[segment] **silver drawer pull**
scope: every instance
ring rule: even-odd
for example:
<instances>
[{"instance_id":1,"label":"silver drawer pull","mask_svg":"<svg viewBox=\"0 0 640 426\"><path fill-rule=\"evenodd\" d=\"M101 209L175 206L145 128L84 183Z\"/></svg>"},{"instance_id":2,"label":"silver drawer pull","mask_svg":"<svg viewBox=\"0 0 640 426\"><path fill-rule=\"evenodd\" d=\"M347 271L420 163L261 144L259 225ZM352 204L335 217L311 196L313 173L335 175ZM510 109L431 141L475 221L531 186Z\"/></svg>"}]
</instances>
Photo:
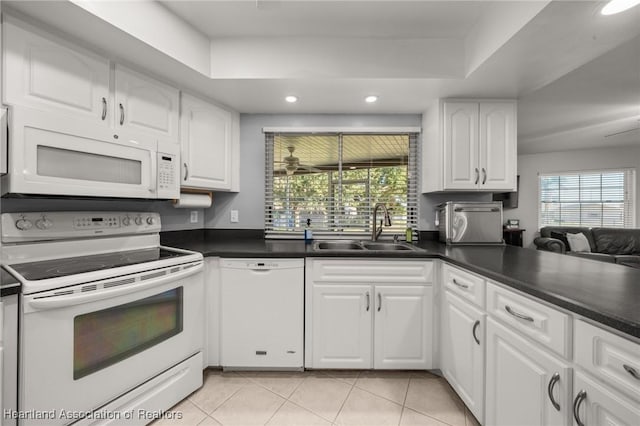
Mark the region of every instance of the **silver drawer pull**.
<instances>
[{"instance_id":1,"label":"silver drawer pull","mask_svg":"<svg viewBox=\"0 0 640 426\"><path fill-rule=\"evenodd\" d=\"M511 307L507 305L505 305L505 309L507 312L513 316L526 321L533 322L534 322L534 318L531 317L517 312L513 311Z\"/></svg>"},{"instance_id":2,"label":"silver drawer pull","mask_svg":"<svg viewBox=\"0 0 640 426\"><path fill-rule=\"evenodd\" d=\"M587 392L585 390L581 390L577 395L574 401L573 406L573 414L575 419L578 426L585 426L581 419L580 418L580 412L579 414L580 407L582 403L587 396Z\"/></svg>"},{"instance_id":3,"label":"silver drawer pull","mask_svg":"<svg viewBox=\"0 0 640 426\"><path fill-rule=\"evenodd\" d=\"M366 295L366 311L368 312L370 309L370 294L367 290Z\"/></svg>"},{"instance_id":4,"label":"silver drawer pull","mask_svg":"<svg viewBox=\"0 0 640 426\"><path fill-rule=\"evenodd\" d=\"M554 373L549 382L548 387L548 396L554 408L558 411L560 411L560 406L558 402L554 400L553 394L553 390L555 386L560 379L560 376L558 372Z\"/></svg>"},{"instance_id":5,"label":"silver drawer pull","mask_svg":"<svg viewBox=\"0 0 640 426\"><path fill-rule=\"evenodd\" d=\"M459 287L464 289L468 289L469 287L468 285L464 284L458 283L456 279L453 279L452 281L454 285L458 286Z\"/></svg>"},{"instance_id":6,"label":"silver drawer pull","mask_svg":"<svg viewBox=\"0 0 640 426\"><path fill-rule=\"evenodd\" d=\"M377 311L379 312L381 311L382 303L381 293L378 293L378 306Z\"/></svg>"},{"instance_id":7,"label":"silver drawer pull","mask_svg":"<svg viewBox=\"0 0 640 426\"><path fill-rule=\"evenodd\" d=\"M623 364L623 368L633 377L637 380L640 380L640 375L636 369L626 364Z\"/></svg>"},{"instance_id":8,"label":"silver drawer pull","mask_svg":"<svg viewBox=\"0 0 640 426\"><path fill-rule=\"evenodd\" d=\"M106 119L107 111L107 102L105 97L102 97L102 112L101 119L104 121Z\"/></svg>"},{"instance_id":9,"label":"silver drawer pull","mask_svg":"<svg viewBox=\"0 0 640 426\"><path fill-rule=\"evenodd\" d=\"M480 342L478 338L477 339L476 331L477 329L480 324L480 320L477 320L474 324L474 325L472 329L472 335L475 341L479 346L480 344Z\"/></svg>"}]
</instances>

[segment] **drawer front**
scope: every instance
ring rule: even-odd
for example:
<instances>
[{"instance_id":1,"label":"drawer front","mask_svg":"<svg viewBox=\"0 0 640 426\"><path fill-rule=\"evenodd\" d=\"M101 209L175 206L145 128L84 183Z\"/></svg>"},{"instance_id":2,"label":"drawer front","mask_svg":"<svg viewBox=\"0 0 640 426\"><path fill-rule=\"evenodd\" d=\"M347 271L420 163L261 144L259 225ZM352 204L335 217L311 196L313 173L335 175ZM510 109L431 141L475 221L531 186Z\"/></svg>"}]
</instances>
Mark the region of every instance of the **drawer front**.
<instances>
[{"instance_id":1,"label":"drawer front","mask_svg":"<svg viewBox=\"0 0 640 426\"><path fill-rule=\"evenodd\" d=\"M378 260L307 259L307 277L311 276L311 280L316 283L321 282L329 283L333 282L338 283L391 283L403 284L407 283L416 284L427 284L433 282L433 261L408 261L400 260L396 261Z\"/></svg>"},{"instance_id":2,"label":"drawer front","mask_svg":"<svg viewBox=\"0 0 640 426\"><path fill-rule=\"evenodd\" d=\"M483 308L485 307L485 280L477 276L460 269L451 266L447 264L443 264L443 283L446 289Z\"/></svg>"},{"instance_id":3,"label":"drawer front","mask_svg":"<svg viewBox=\"0 0 640 426\"><path fill-rule=\"evenodd\" d=\"M517 294L488 281L487 286L487 312L497 318L511 326L521 333L542 344L565 358L571 358L571 318L566 314L526 297Z\"/></svg>"},{"instance_id":4,"label":"drawer front","mask_svg":"<svg viewBox=\"0 0 640 426\"><path fill-rule=\"evenodd\" d=\"M574 320L575 335L574 346L574 358L576 363L588 371L619 390L640 401L640 344L631 341L589 324L581 320Z\"/></svg>"}]
</instances>

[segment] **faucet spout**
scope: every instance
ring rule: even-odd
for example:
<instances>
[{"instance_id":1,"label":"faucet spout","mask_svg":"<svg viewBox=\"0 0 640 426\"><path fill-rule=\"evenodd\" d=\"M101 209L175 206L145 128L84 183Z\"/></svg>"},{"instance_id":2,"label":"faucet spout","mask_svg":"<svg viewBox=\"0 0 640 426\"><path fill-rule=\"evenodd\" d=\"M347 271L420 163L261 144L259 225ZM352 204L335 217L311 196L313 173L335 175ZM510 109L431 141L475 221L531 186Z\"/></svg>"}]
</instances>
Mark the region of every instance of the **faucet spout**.
<instances>
[{"instance_id":1,"label":"faucet spout","mask_svg":"<svg viewBox=\"0 0 640 426\"><path fill-rule=\"evenodd\" d=\"M388 227L391 226L391 219L387 208L384 203L377 203L374 208L373 215L373 220L372 235L371 237L372 241L376 241L379 237L382 231L383 224ZM377 212L379 208L382 208L384 212L384 219L380 221L379 229L378 227L377 216Z\"/></svg>"}]
</instances>

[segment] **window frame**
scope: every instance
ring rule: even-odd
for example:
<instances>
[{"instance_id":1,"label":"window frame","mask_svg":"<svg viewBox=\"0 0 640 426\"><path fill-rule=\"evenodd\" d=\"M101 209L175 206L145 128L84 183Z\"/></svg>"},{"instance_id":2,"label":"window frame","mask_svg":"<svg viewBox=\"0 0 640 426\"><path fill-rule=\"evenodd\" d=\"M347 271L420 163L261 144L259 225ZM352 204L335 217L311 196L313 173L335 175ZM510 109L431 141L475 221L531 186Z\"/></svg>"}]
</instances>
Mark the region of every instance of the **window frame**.
<instances>
[{"instance_id":1,"label":"window frame","mask_svg":"<svg viewBox=\"0 0 640 426\"><path fill-rule=\"evenodd\" d=\"M421 139L420 128L413 127L407 128L391 128L377 127L364 129L356 128L337 129L333 128L293 128L289 129L277 128L262 128L265 135L265 186L264 217L265 239L298 239L303 238L303 232L287 231L277 231L272 228L273 218L268 217L274 213L270 208L274 205L269 203L269 193L273 204L274 180L274 149L275 137L279 135L304 135L308 134L353 135L406 135L409 140L407 166L407 227L411 227L414 242L418 239L418 228L420 204L418 186L420 181ZM314 239L338 239L342 238L357 239L363 239L364 232L369 233L368 231L350 233L341 231L314 230ZM399 234L403 240L406 232L383 233L383 238L392 238L392 234ZM333 186L332 182L328 183Z\"/></svg>"},{"instance_id":2,"label":"window frame","mask_svg":"<svg viewBox=\"0 0 640 426\"><path fill-rule=\"evenodd\" d=\"M548 226L565 226L563 225L548 225L542 223L542 213L541 204L542 206L541 181L542 177L557 176L582 175L612 173L631 173L632 181L625 184L626 189L625 194L629 193L631 197L630 206L631 212L629 226L624 226L618 229L631 229L636 227L636 201L637 170L633 167L621 167L619 168L595 169L574 170L568 171L542 172L538 172L537 177L537 221L538 229ZM624 202L626 205L626 196ZM581 223L579 226L584 227Z\"/></svg>"}]
</instances>

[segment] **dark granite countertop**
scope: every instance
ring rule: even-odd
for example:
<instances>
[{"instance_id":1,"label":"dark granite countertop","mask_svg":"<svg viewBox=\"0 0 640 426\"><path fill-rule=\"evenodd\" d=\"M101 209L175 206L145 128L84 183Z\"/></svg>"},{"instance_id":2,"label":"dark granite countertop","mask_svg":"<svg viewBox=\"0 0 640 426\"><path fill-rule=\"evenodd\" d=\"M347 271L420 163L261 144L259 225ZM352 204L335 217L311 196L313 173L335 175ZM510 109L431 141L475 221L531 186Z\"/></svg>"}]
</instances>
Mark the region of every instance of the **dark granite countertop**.
<instances>
[{"instance_id":1,"label":"dark granite countertop","mask_svg":"<svg viewBox=\"0 0 640 426\"><path fill-rule=\"evenodd\" d=\"M640 269L553 253L510 246L461 246L449 247L436 241L422 241L416 244L425 251L384 253L384 258L438 258L480 274L501 283L613 328L628 335L640 338ZM314 251L311 245L299 240L263 240L261 232L200 230L162 233L162 244L201 252L204 256L239 257L375 257L380 253L360 251L335 253Z\"/></svg>"}]
</instances>

